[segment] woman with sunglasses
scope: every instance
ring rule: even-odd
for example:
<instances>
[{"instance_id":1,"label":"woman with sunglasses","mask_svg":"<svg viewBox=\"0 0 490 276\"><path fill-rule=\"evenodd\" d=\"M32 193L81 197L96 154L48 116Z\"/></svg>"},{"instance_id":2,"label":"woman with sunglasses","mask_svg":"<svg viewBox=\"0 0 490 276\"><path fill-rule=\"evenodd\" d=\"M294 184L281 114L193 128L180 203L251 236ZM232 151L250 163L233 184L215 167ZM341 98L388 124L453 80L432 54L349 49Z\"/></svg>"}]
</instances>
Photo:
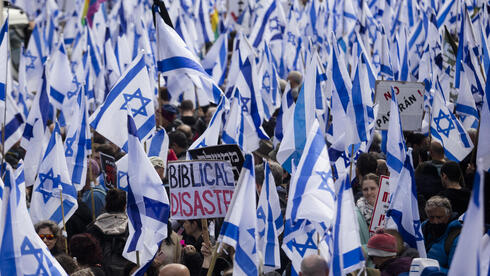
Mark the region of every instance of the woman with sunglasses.
<instances>
[{"instance_id":1,"label":"woman with sunglasses","mask_svg":"<svg viewBox=\"0 0 490 276\"><path fill-rule=\"evenodd\" d=\"M39 221L35 226L35 229L40 238L41 238L48 248L53 256L56 256L64 252L63 251L64 246L60 229L56 223L50 220Z\"/></svg>"}]
</instances>

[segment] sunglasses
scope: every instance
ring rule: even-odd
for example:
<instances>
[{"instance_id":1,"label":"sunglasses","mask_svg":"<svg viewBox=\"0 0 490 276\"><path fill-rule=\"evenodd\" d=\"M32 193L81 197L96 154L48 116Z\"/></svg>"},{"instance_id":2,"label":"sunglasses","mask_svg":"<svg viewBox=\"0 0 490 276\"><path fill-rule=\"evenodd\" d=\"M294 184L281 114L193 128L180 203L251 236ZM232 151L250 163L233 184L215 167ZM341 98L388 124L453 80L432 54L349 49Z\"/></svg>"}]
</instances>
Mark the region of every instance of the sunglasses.
<instances>
[{"instance_id":1,"label":"sunglasses","mask_svg":"<svg viewBox=\"0 0 490 276\"><path fill-rule=\"evenodd\" d=\"M39 238L40 236L41 240L44 240L45 237L47 240L51 240L55 239L55 236L52 234L39 234Z\"/></svg>"}]
</instances>

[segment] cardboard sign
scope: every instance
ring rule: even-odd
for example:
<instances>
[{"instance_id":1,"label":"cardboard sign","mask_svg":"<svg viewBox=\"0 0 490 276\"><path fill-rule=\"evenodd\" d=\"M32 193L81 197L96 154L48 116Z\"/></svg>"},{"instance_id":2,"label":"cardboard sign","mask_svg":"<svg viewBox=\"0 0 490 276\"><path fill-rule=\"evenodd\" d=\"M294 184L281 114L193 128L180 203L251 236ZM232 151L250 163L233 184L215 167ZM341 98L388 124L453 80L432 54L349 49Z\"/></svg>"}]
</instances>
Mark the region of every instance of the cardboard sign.
<instances>
[{"instance_id":1,"label":"cardboard sign","mask_svg":"<svg viewBox=\"0 0 490 276\"><path fill-rule=\"evenodd\" d=\"M373 214L369 228L369 233L374 233L379 228L384 228L386 220L385 219L386 214L389 207L390 192L389 191L389 177L384 175L380 177L379 185L379 189L374 209Z\"/></svg>"},{"instance_id":2,"label":"cardboard sign","mask_svg":"<svg viewBox=\"0 0 490 276\"><path fill-rule=\"evenodd\" d=\"M193 160L225 160L231 162L232 167L235 181L237 181L239 177L240 172L244 162L244 158L242 153L239 147L234 144L229 145L221 145L206 147L201 148L188 151L191 156Z\"/></svg>"},{"instance_id":3,"label":"cardboard sign","mask_svg":"<svg viewBox=\"0 0 490 276\"><path fill-rule=\"evenodd\" d=\"M393 87L397 99L402 127L403 131L418 131L421 129L423 116L423 106L425 88L423 82L411 82L389 81L376 81L376 92L375 101L379 108L375 125L376 129L387 130L389 123L389 114L391 102L391 88Z\"/></svg>"},{"instance_id":4,"label":"cardboard sign","mask_svg":"<svg viewBox=\"0 0 490 276\"><path fill-rule=\"evenodd\" d=\"M210 218L225 217L233 195L235 184L232 168L228 161L210 160L204 161L193 161L169 162L168 167L168 178L170 190L171 217L174 219L187 219Z\"/></svg>"},{"instance_id":5,"label":"cardboard sign","mask_svg":"<svg viewBox=\"0 0 490 276\"><path fill-rule=\"evenodd\" d=\"M115 159L113 156L107 155L101 152L99 152L100 156L102 173L103 173L104 177L104 182L106 187L115 189L116 188L117 180L117 169Z\"/></svg>"}]
</instances>

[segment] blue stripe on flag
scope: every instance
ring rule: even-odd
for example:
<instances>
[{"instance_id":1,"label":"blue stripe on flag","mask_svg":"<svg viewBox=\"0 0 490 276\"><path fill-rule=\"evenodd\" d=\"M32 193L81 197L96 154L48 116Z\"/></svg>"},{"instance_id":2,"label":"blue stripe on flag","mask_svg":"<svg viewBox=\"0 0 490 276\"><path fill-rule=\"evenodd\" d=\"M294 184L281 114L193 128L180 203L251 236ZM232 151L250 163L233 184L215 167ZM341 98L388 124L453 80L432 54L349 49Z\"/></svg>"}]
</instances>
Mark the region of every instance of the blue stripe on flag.
<instances>
[{"instance_id":1,"label":"blue stripe on flag","mask_svg":"<svg viewBox=\"0 0 490 276\"><path fill-rule=\"evenodd\" d=\"M274 0L271 4L271 5L266 12L263 18L263 20L258 33L255 40L254 39L253 45L254 47L258 47L258 46L262 40L265 28L268 22L268 20L272 12L275 10L276 6L276 1Z\"/></svg>"},{"instance_id":2,"label":"blue stripe on flag","mask_svg":"<svg viewBox=\"0 0 490 276\"><path fill-rule=\"evenodd\" d=\"M158 131L152 139L150 145L148 153L148 156L159 156L162 144L164 140L165 135L165 131L166 130L162 129Z\"/></svg>"},{"instance_id":3,"label":"blue stripe on flag","mask_svg":"<svg viewBox=\"0 0 490 276\"><path fill-rule=\"evenodd\" d=\"M455 112L456 111L466 114L471 115L477 118L479 117L478 112L476 109L470 106L459 104L457 104L455 108Z\"/></svg>"},{"instance_id":4,"label":"blue stripe on flag","mask_svg":"<svg viewBox=\"0 0 490 276\"><path fill-rule=\"evenodd\" d=\"M162 60L157 62L158 71L159 71L163 73L174 70L181 69L191 69L202 73L206 75L208 74L204 71L204 70L201 65L197 63L193 60L185 57L179 56L175 56L177 57L173 57Z\"/></svg>"},{"instance_id":5,"label":"blue stripe on flag","mask_svg":"<svg viewBox=\"0 0 490 276\"><path fill-rule=\"evenodd\" d=\"M128 185L128 189L127 196L128 199L127 204L127 214L129 219L130 219L133 226L135 232L131 241L128 247L127 252L130 252L135 251L140 237L142 233L141 231L142 225L139 209L137 204L133 193L131 189L131 185Z\"/></svg>"},{"instance_id":6,"label":"blue stripe on flag","mask_svg":"<svg viewBox=\"0 0 490 276\"><path fill-rule=\"evenodd\" d=\"M50 89L50 95L53 99L62 104L65 96L60 92L51 86Z\"/></svg>"}]
</instances>

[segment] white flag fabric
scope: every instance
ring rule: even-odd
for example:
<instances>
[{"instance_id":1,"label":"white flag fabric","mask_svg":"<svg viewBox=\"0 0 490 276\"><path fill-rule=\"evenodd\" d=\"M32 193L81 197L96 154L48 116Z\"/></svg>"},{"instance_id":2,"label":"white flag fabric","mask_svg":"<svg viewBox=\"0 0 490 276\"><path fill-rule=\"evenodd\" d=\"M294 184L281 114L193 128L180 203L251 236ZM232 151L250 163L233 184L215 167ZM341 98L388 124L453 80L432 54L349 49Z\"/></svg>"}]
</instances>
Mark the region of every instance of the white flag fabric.
<instances>
[{"instance_id":1,"label":"white flag fabric","mask_svg":"<svg viewBox=\"0 0 490 276\"><path fill-rule=\"evenodd\" d=\"M348 173L340 177L335 184L340 185L337 195L336 202L336 212L335 221L333 227L333 253L331 265L330 265L333 276L342 276L351 272L364 266L364 260L359 233L359 227L355 210L355 206L353 194Z\"/></svg>"},{"instance_id":2,"label":"white flag fabric","mask_svg":"<svg viewBox=\"0 0 490 276\"><path fill-rule=\"evenodd\" d=\"M258 250L264 258L264 271L266 273L281 267L280 258L280 246L278 238L284 228L283 217L281 213L279 198L274 180L269 163L265 163L264 177L265 176L260 195L257 208L257 230L258 238L257 242Z\"/></svg>"},{"instance_id":3,"label":"white flag fabric","mask_svg":"<svg viewBox=\"0 0 490 276\"><path fill-rule=\"evenodd\" d=\"M0 275L44 275L55 276L68 275L57 261L51 254L44 242L39 238L29 217L25 197L25 184L22 180L22 165L20 170L14 174L12 170L7 171L5 177L5 189L3 195L3 201L2 212L0 218L0 232L1 236L0 257Z\"/></svg>"},{"instance_id":4,"label":"white flag fabric","mask_svg":"<svg viewBox=\"0 0 490 276\"><path fill-rule=\"evenodd\" d=\"M71 181L66 161L65 154L61 137L59 125L56 123L42 160L39 166L38 176L34 185L32 195L30 212L33 223L48 219L53 221L61 227L74 213L78 207L77 198L77 192Z\"/></svg>"},{"instance_id":5,"label":"white flag fabric","mask_svg":"<svg viewBox=\"0 0 490 276\"><path fill-rule=\"evenodd\" d=\"M406 154L403 167L398 179L398 183L396 189L391 197L390 205L386 216L396 224L396 229L400 234L405 242L412 248L417 249L421 258L426 258L426 252L424 242L424 238L422 233L418 205L415 179L414 175L414 171L411 158L412 154L411 148L410 147ZM387 223L388 227L390 227L391 223Z\"/></svg>"},{"instance_id":6,"label":"white flag fabric","mask_svg":"<svg viewBox=\"0 0 490 276\"><path fill-rule=\"evenodd\" d=\"M475 176L472 193L468 207L464 217L464 222L448 273L448 276L467 275L486 275L484 271L480 271L480 264L487 262L489 255L480 255L480 246L481 238L484 233L484 203L484 197L485 175L480 162L476 165L478 170Z\"/></svg>"},{"instance_id":7,"label":"white flag fabric","mask_svg":"<svg viewBox=\"0 0 490 276\"><path fill-rule=\"evenodd\" d=\"M158 250L161 243L167 236L167 225L170 212L169 201L161 180L146 154L139 139L136 125L131 114L127 114L128 143L128 160L131 160L132 165L128 167L128 176L129 180L127 198L127 212L129 220L129 235L122 255L129 260L136 262L136 251L139 251L140 268L131 275L143 275L151 263Z\"/></svg>"},{"instance_id":8,"label":"white flag fabric","mask_svg":"<svg viewBox=\"0 0 490 276\"><path fill-rule=\"evenodd\" d=\"M130 109L136 125L138 137L143 141L148 138L150 134L154 132L155 126L155 119L153 97L153 91L150 86L150 83L143 55L139 53L119 80L110 91L105 100L90 117L90 126L106 138L127 152L127 145L128 137L126 132L120 130L126 128L127 109Z\"/></svg>"},{"instance_id":9,"label":"white flag fabric","mask_svg":"<svg viewBox=\"0 0 490 276\"><path fill-rule=\"evenodd\" d=\"M257 225L256 206L255 196L256 196L254 164L254 160L252 154L247 154L241 171L240 176L227 213L222 226L218 241L223 242L235 248L233 271L233 275L258 275L259 261L257 252L256 229Z\"/></svg>"},{"instance_id":10,"label":"white flag fabric","mask_svg":"<svg viewBox=\"0 0 490 276\"><path fill-rule=\"evenodd\" d=\"M398 182L398 178L403 168L403 163L406 155L405 144L403 136L402 128L399 109L395 91L391 87L391 95L390 108L388 130L386 145L387 149L387 156L386 161L390 174L390 193L392 195L394 194Z\"/></svg>"},{"instance_id":11,"label":"white flag fabric","mask_svg":"<svg viewBox=\"0 0 490 276\"><path fill-rule=\"evenodd\" d=\"M65 48L64 43L61 41L56 52L52 56L52 63L49 72L48 76L49 86L49 94L53 104L60 110L62 110L63 105L65 98L70 99L77 95L77 88L73 81L74 79L71 69L70 64Z\"/></svg>"}]
</instances>

